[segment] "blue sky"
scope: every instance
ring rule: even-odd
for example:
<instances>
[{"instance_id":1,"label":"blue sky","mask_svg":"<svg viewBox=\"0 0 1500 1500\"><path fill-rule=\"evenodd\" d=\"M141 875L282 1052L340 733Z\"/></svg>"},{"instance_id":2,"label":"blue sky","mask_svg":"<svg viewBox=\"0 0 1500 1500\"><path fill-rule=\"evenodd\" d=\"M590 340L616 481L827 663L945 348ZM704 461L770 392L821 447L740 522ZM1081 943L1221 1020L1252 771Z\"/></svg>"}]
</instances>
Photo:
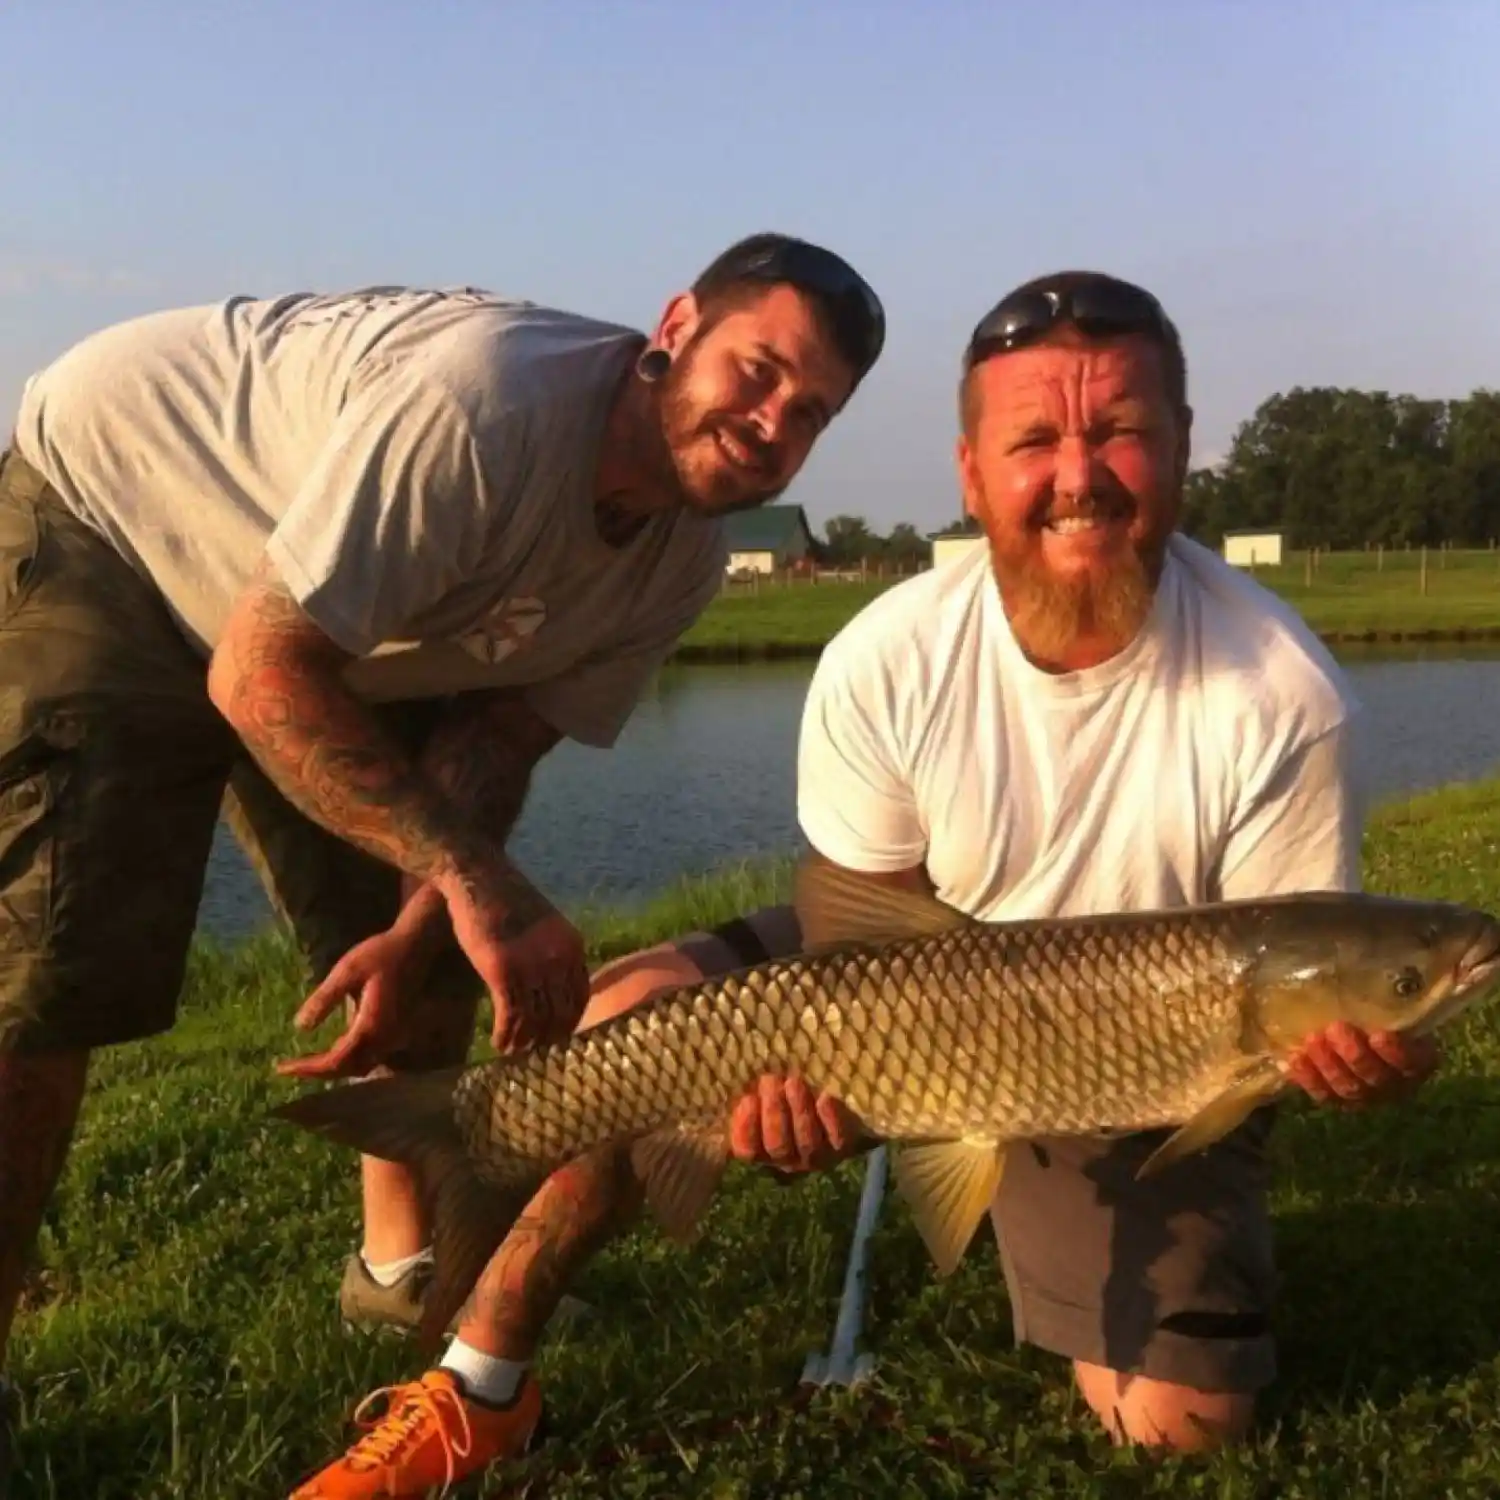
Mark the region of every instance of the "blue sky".
<instances>
[{"instance_id":1,"label":"blue sky","mask_svg":"<svg viewBox=\"0 0 1500 1500\"><path fill-rule=\"evenodd\" d=\"M89 329L151 308L225 296L384 282L473 283L642 325L728 240L763 226L797 231L841 249L877 284L892 320L885 360L815 454L793 492L818 524L842 510L931 529L957 512L952 460L955 363L969 326L1007 286L1047 268L1085 264L1141 279L1162 296L1187 338L1199 461L1220 453L1263 397L1296 384L1339 383L1451 397L1500 380L1500 7L1491 0L1139 0L1133 3L846 0L405 0L198 1L14 0L0 8L0 423L8 423L26 373Z\"/></svg>"}]
</instances>

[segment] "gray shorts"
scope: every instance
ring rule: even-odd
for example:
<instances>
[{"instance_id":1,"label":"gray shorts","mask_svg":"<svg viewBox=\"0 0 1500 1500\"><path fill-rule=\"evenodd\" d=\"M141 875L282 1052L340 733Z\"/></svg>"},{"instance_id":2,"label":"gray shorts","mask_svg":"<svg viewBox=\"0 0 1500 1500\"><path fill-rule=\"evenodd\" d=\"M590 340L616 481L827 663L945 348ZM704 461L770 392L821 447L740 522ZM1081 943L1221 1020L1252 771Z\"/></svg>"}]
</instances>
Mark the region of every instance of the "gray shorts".
<instances>
[{"instance_id":1,"label":"gray shorts","mask_svg":"<svg viewBox=\"0 0 1500 1500\"><path fill-rule=\"evenodd\" d=\"M1251 1393L1275 1379L1275 1353L1271 1322L1275 1273L1265 1151L1274 1112L1263 1108L1227 1139L1155 1178L1137 1182L1133 1173L1167 1133L1147 1132L1108 1142L1086 1138L1029 1141L1011 1149L992 1214L1017 1339L1080 1362L1206 1391ZM706 973L718 973L796 952L800 939L791 907L762 909L676 944Z\"/></svg>"}]
</instances>

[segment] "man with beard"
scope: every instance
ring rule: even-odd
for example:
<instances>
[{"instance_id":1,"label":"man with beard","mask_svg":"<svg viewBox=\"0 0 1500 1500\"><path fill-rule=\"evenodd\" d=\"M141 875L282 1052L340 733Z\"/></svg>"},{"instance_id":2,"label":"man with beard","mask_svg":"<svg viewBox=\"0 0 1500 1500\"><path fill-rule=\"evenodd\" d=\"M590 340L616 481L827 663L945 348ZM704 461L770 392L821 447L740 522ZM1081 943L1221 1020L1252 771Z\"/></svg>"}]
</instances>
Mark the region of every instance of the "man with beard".
<instances>
[{"instance_id":1,"label":"man with beard","mask_svg":"<svg viewBox=\"0 0 1500 1500\"><path fill-rule=\"evenodd\" d=\"M725 559L720 516L779 495L881 353L885 319L874 293L840 257L807 242L768 233L734 244L667 305L652 334L473 290L370 289L351 294L247 298L142 317L86 339L29 382L0 474L0 1088L0 1355L18 1302L25 1260L65 1157L92 1051L170 1028L221 803L320 975L338 967L299 1018L306 1026L353 1000L343 1039L288 1071L328 1077L458 1062L468 1053L480 991L489 991L497 1047L567 1036L588 998L581 937L505 855L534 765L561 737L610 746L650 676L720 587ZM365 1162L365 1237L340 1299L347 1317L415 1315L428 1230L409 1175L390 1163ZM523 1411L490 1422L478 1458L525 1439Z\"/></svg>"},{"instance_id":2,"label":"man with beard","mask_svg":"<svg viewBox=\"0 0 1500 1500\"><path fill-rule=\"evenodd\" d=\"M881 882L927 891L982 920L1002 920L1155 908L1359 884L1363 808L1350 763L1354 703L1335 665L1292 609L1177 530L1192 426L1180 336L1153 296L1112 276L1066 272L1012 291L977 326L963 360L957 457L966 506L988 541L968 558L894 587L863 611L823 653L805 704L798 763L798 815L815 857ZM1252 1422L1255 1392L1274 1376L1272 1244L1265 1192L1268 1109L1218 1144L1143 1183L1133 1174L1164 1136L1045 1141L1011 1152L992 1213L1017 1336L1070 1359L1080 1392L1117 1441L1193 1450L1238 1438ZM479 1282L472 1339L493 1355L496 1378L521 1380L549 1313L582 1260L639 1208L640 1190L621 1158L577 1162L553 1175ZM774 907L624 959L597 975L583 1028L617 1014L662 988L797 951L795 912ZM861 1148L858 1121L797 1079L763 1078L730 1120L735 1155L791 1174L827 1165ZM1435 1044L1338 1026L1306 1040L1291 1075L1313 1099L1355 1105L1401 1096L1436 1064Z\"/></svg>"}]
</instances>

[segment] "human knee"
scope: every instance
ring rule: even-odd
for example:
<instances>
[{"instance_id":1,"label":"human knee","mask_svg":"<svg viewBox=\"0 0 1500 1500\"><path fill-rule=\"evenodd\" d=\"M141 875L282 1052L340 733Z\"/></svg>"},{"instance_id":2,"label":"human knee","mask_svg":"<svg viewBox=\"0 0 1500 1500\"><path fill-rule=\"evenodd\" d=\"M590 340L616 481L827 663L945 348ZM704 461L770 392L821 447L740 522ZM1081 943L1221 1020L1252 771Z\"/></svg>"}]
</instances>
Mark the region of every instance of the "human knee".
<instances>
[{"instance_id":1,"label":"human knee","mask_svg":"<svg viewBox=\"0 0 1500 1500\"><path fill-rule=\"evenodd\" d=\"M663 990L700 982L705 974L692 956L673 943L667 943L621 955L599 967L591 978L591 997L576 1029L582 1031L629 1011Z\"/></svg>"},{"instance_id":2,"label":"human knee","mask_svg":"<svg viewBox=\"0 0 1500 1500\"><path fill-rule=\"evenodd\" d=\"M1203 1452L1234 1444L1246 1437L1254 1420L1255 1397L1247 1392L1213 1392L1079 1363L1073 1369L1080 1392L1114 1442L1184 1452Z\"/></svg>"},{"instance_id":3,"label":"human knee","mask_svg":"<svg viewBox=\"0 0 1500 1500\"><path fill-rule=\"evenodd\" d=\"M800 942L794 910L789 906L769 906L672 941L630 953L605 964L594 974L591 986L592 998L577 1029L583 1030L628 1011L666 989L698 983L713 975L723 974L795 952Z\"/></svg>"}]
</instances>

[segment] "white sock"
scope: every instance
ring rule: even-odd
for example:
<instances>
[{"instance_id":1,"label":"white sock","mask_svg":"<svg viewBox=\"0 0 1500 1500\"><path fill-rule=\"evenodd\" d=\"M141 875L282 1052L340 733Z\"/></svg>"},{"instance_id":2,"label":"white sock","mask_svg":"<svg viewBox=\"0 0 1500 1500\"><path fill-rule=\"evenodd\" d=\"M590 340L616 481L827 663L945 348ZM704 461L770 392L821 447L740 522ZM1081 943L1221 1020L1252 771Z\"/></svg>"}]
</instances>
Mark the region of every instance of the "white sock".
<instances>
[{"instance_id":1,"label":"white sock","mask_svg":"<svg viewBox=\"0 0 1500 1500\"><path fill-rule=\"evenodd\" d=\"M454 1337L440 1363L440 1367L451 1371L461 1379L468 1395L487 1405L504 1406L512 1400L530 1363L491 1357Z\"/></svg>"},{"instance_id":2,"label":"white sock","mask_svg":"<svg viewBox=\"0 0 1500 1500\"><path fill-rule=\"evenodd\" d=\"M383 1263L372 1263L361 1250L361 1259L367 1272L380 1286L388 1288L396 1284L411 1270L421 1263L432 1259L433 1252L430 1246L412 1255Z\"/></svg>"}]
</instances>

